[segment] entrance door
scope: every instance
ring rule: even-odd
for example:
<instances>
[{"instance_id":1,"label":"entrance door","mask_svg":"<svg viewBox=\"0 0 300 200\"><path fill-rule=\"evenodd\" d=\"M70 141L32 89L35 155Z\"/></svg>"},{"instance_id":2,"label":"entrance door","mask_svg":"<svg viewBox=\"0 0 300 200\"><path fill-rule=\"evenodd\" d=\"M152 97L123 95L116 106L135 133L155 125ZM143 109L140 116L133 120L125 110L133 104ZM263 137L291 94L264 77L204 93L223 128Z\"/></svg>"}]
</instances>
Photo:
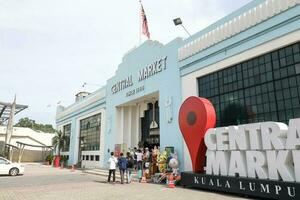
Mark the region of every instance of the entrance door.
<instances>
[{"instance_id":1,"label":"entrance door","mask_svg":"<svg viewBox=\"0 0 300 200\"><path fill-rule=\"evenodd\" d=\"M155 116L153 119L153 105L152 103L148 103L148 110L145 111L144 116L145 117L141 118L141 134L142 132L141 142L142 142L144 147L147 147L151 149L155 146L159 146L160 144L160 138L159 119L159 110L158 101L156 101L154 105L155 105L155 111L154 109ZM158 125L158 127L156 128L150 128L151 123L153 120L154 118L155 120Z\"/></svg>"}]
</instances>

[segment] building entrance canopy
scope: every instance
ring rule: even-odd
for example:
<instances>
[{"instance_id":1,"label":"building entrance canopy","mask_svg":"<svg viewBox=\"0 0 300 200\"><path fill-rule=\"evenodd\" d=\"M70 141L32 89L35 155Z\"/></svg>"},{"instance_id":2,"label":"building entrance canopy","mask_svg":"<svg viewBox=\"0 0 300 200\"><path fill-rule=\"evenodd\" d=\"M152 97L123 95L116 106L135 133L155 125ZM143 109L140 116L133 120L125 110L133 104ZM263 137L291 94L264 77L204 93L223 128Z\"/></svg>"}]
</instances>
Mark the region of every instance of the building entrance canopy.
<instances>
[{"instance_id":1,"label":"building entrance canopy","mask_svg":"<svg viewBox=\"0 0 300 200\"><path fill-rule=\"evenodd\" d=\"M0 125L1 125L6 121L9 119L12 108L12 103L8 103L2 102L0 100ZM15 115L20 112L29 107L26 105L24 105L16 104L15 111Z\"/></svg>"}]
</instances>

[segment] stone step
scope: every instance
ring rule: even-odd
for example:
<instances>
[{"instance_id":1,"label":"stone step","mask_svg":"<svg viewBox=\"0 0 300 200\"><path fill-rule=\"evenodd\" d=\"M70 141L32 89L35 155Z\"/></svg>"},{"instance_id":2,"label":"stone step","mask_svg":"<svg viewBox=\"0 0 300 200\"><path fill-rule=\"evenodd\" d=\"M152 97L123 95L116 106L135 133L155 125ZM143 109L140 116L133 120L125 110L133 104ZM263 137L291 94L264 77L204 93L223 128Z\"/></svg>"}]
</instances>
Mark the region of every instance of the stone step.
<instances>
[{"instance_id":1,"label":"stone step","mask_svg":"<svg viewBox=\"0 0 300 200\"><path fill-rule=\"evenodd\" d=\"M109 173L109 170L108 169L104 169L96 168L94 169L89 169L87 170L92 170L98 172ZM132 174L137 174L137 171L133 171ZM119 172L118 168L117 170L116 168L116 172Z\"/></svg>"},{"instance_id":2,"label":"stone step","mask_svg":"<svg viewBox=\"0 0 300 200\"><path fill-rule=\"evenodd\" d=\"M97 175L104 177L106 177L107 178L109 174L109 173L108 169L84 169L83 172L86 173L90 174ZM133 172L132 175L132 179L136 181L138 180L137 172ZM119 180L120 180L120 174L119 170L116 170L116 179ZM126 179L126 172L125 174L125 181Z\"/></svg>"}]
</instances>

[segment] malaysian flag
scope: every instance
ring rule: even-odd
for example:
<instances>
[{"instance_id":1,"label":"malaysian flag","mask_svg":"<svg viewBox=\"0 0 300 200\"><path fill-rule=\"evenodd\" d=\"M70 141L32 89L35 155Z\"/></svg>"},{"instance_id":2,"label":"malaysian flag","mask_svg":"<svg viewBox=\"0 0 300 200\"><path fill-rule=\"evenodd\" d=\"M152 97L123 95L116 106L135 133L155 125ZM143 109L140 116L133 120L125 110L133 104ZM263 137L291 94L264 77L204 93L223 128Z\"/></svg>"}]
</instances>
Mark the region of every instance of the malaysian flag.
<instances>
[{"instance_id":1,"label":"malaysian flag","mask_svg":"<svg viewBox=\"0 0 300 200\"><path fill-rule=\"evenodd\" d=\"M150 38L150 33L148 28L148 24L145 12L141 3L141 10L142 26L142 32L149 40Z\"/></svg>"}]
</instances>

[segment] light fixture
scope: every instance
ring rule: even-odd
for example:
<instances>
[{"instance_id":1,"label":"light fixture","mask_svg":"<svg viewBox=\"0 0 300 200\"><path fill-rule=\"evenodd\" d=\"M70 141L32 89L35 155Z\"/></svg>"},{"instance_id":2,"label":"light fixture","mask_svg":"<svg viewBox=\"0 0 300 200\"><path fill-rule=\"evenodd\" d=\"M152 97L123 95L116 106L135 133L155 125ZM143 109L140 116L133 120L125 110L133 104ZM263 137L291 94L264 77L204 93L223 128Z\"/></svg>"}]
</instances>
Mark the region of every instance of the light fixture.
<instances>
[{"instance_id":1,"label":"light fixture","mask_svg":"<svg viewBox=\"0 0 300 200\"><path fill-rule=\"evenodd\" d=\"M181 25L185 31L190 37L191 35L184 26L182 22L181 18L178 17L178 18L173 19L174 25L176 26Z\"/></svg>"},{"instance_id":2,"label":"light fixture","mask_svg":"<svg viewBox=\"0 0 300 200\"><path fill-rule=\"evenodd\" d=\"M158 127L158 125L155 119L155 103L156 101L153 97L152 104L153 105L152 112L153 112L152 117L152 122L150 124L150 130L153 129L159 128Z\"/></svg>"},{"instance_id":3,"label":"light fixture","mask_svg":"<svg viewBox=\"0 0 300 200\"><path fill-rule=\"evenodd\" d=\"M182 24L182 20L179 18L175 18L177 19L173 19L173 21L175 25L175 26L180 25Z\"/></svg>"}]
</instances>

